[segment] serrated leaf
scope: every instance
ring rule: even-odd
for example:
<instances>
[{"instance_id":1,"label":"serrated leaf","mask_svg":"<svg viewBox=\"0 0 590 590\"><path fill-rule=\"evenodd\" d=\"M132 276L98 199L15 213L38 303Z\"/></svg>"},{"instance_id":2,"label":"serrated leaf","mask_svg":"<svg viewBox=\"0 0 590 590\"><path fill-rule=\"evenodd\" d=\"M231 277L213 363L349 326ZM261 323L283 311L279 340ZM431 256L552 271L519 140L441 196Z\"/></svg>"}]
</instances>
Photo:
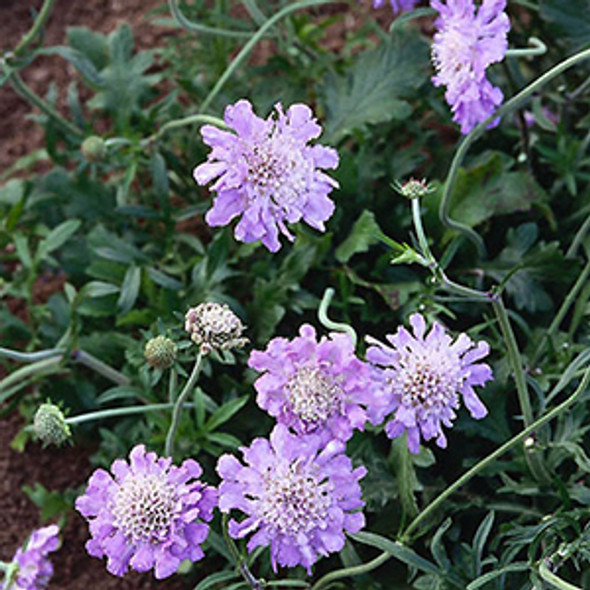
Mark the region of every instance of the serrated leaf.
<instances>
[{"instance_id":1,"label":"serrated leaf","mask_svg":"<svg viewBox=\"0 0 590 590\"><path fill-rule=\"evenodd\" d=\"M368 210L364 210L353 226L347 238L337 248L335 254L338 261L343 264L347 263L354 254L360 253L368 251L369 247L378 242L381 234L381 229L375 219L374 213Z\"/></svg>"},{"instance_id":2,"label":"serrated leaf","mask_svg":"<svg viewBox=\"0 0 590 590\"><path fill-rule=\"evenodd\" d=\"M37 52L44 55L57 55L64 59L73 65L76 70L93 86L99 88L103 87L105 83L104 79L97 70L92 61L81 52L71 47L63 46L56 46L45 48Z\"/></svg>"},{"instance_id":3,"label":"serrated leaf","mask_svg":"<svg viewBox=\"0 0 590 590\"><path fill-rule=\"evenodd\" d=\"M91 61L95 68L99 71L107 65L109 49L106 36L100 33L91 30L86 27L81 26L79 27L68 27L67 32L67 40L70 46L78 51Z\"/></svg>"},{"instance_id":4,"label":"serrated leaf","mask_svg":"<svg viewBox=\"0 0 590 590\"><path fill-rule=\"evenodd\" d=\"M368 124L382 123L395 119L405 119L412 113L412 106L402 98L410 97L427 78L427 72L429 67L428 46L415 32L396 30L387 41L377 48L360 54L349 70L342 75L329 77L324 87L319 92L324 96L326 112L325 139L330 142L336 143L355 130L364 128Z\"/></svg>"}]
</instances>

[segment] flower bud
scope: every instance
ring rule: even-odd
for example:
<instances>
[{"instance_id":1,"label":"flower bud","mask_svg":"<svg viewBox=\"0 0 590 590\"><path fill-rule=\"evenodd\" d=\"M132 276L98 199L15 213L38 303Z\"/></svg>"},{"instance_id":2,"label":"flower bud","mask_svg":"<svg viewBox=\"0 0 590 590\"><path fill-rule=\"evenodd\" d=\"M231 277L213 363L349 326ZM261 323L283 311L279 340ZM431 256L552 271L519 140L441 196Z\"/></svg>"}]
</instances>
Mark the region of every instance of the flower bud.
<instances>
[{"instance_id":1,"label":"flower bud","mask_svg":"<svg viewBox=\"0 0 590 590\"><path fill-rule=\"evenodd\" d=\"M34 417L33 426L33 431L39 440L46 446L52 444L59 446L71 437L71 432L64 415L60 408L50 402L41 405L37 410Z\"/></svg>"},{"instance_id":2,"label":"flower bud","mask_svg":"<svg viewBox=\"0 0 590 590\"><path fill-rule=\"evenodd\" d=\"M245 328L241 321L226 304L208 303L201 303L196 307L188 310L185 317L185 329L189 334L192 340L200 347L203 354L207 354L213 349L225 350L242 347L249 341L241 335Z\"/></svg>"},{"instance_id":3,"label":"flower bud","mask_svg":"<svg viewBox=\"0 0 590 590\"><path fill-rule=\"evenodd\" d=\"M87 161L93 163L101 161L105 159L107 152L106 144L102 138L98 136L88 136L83 142L80 149L83 155Z\"/></svg>"},{"instance_id":4,"label":"flower bud","mask_svg":"<svg viewBox=\"0 0 590 590\"><path fill-rule=\"evenodd\" d=\"M164 369L170 368L175 363L177 352L177 346L170 338L160 335L149 340L145 346L144 355L148 364L155 368Z\"/></svg>"},{"instance_id":5,"label":"flower bud","mask_svg":"<svg viewBox=\"0 0 590 590\"><path fill-rule=\"evenodd\" d=\"M409 199L421 198L434 191L435 189L431 184L427 183L425 179L419 180L412 178L404 183L396 182L394 185L394 189L403 196Z\"/></svg>"}]
</instances>

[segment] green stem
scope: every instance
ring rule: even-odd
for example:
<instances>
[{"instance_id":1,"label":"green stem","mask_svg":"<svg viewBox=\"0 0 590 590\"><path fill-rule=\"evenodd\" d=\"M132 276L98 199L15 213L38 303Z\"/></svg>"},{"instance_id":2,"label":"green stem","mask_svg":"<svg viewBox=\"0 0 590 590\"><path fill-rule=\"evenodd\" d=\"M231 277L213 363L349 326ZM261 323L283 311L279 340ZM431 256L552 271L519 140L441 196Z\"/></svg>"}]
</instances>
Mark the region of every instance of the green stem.
<instances>
[{"instance_id":1,"label":"green stem","mask_svg":"<svg viewBox=\"0 0 590 590\"><path fill-rule=\"evenodd\" d=\"M295 2L286 6L281 10L267 20L247 42L226 69L213 88L203 102L200 111L206 111L209 106L228 80L241 65L251 51L270 28L274 26L277 22L290 14L299 10L325 4L333 3L336 0L307 0L299 2Z\"/></svg>"},{"instance_id":2,"label":"green stem","mask_svg":"<svg viewBox=\"0 0 590 590\"><path fill-rule=\"evenodd\" d=\"M334 295L334 289L330 287L326 289L322 298L318 311L318 319L323 326L329 329L349 334L351 338L354 347L356 347L357 339L358 341L357 335L353 327L345 323L335 322L328 318L327 313L328 308Z\"/></svg>"},{"instance_id":3,"label":"green stem","mask_svg":"<svg viewBox=\"0 0 590 590\"><path fill-rule=\"evenodd\" d=\"M28 378L38 376L50 374L58 371L63 359L63 354L56 354L56 355L34 362L18 369L0 381L0 403L4 401L5 395L7 391L11 386Z\"/></svg>"},{"instance_id":4,"label":"green stem","mask_svg":"<svg viewBox=\"0 0 590 590\"><path fill-rule=\"evenodd\" d=\"M174 403L162 403L155 404L106 409L86 413L71 417L66 417L65 422L69 425L76 425L86 422L108 418L137 414L154 411L167 410L174 407ZM188 408L192 407L192 404L184 404L184 407Z\"/></svg>"},{"instance_id":5,"label":"green stem","mask_svg":"<svg viewBox=\"0 0 590 590\"><path fill-rule=\"evenodd\" d=\"M515 336L513 331L504 305L500 295L492 301L492 305L500 326L503 337L507 347L507 353L514 377L519 403L525 426L530 425L534 419L523 367Z\"/></svg>"},{"instance_id":6,"label":"green stem","mask_svg":"<svg viewBox=\"0 0 590 590\"><path fill-rule=\"evenodd\" d=\"M466 154L472 143L484 133L488 125L496 119L512 112L531 99L534 94L550 81L571 67L584 60L590 58L590 49L586 49L577 53L550 69L499 108L495 113L479 124L462 140L453 158L444 187L443 194L439 208L439 216L443 224L464 234L476 245L481 256L485 256L486 252L485 245L479 234L470 227L451 219L449 215L450 199L454 189L460 167Z\"/></svg>"},{"instance_id":7,"label":"green stem","mask_svg":"<svg viewBox=\"0 0 590 590\"><path fill-rule=\"evenodd\" d=\"M266 17L260 8L255 0L242 0L242 3L248 12L251 18L260 26L266 21Z\"/></svg>"},{"instance_id":8,"label":"green stem","mask_svg":"<svg viewBox=\"0 0 590 590\"><path fill-rule=\"evenodd\" d=\"M422 251L423 256L427 259L429 263L436 267L439 267L430 249L424 230L421 217L420 204L420 198L413 198L411 201L411 205L413 221L418 241Z\"/></svg>"},{"instance_id":9,"label":"green stem","mask_svg":"<svg viewBox=\"0 0 590 590\"><path fill-rule=\"evenodd\" d=\"M563 580L549 570L549 568L547 564L547 560L543 560L539 566L538 571L540 576L543 580L547 582L554 588L561 590L582 590L582 588L569 583Z\"/></svg>"},{"instance_id":10,"label":"green stem","mask_svg":"<svg viewBox=\"0 0 590 590\"><path fill-rule=\"evenodd\" d=\"M583 379L570 397L524 429L482 460L477 463L425 507L420 513L408 526L399 540L402 544L407 544L411 534L416 528L434 512L456 491L489 465L516 445L525 439L554 418L562 413L578 399L586 390L590 382L590 369L585 372Z\"/></svg>"},{"instance_id":11,"label":"green stem","mask_svg":"<svg viewBox=\"0 0 590 590\"><path fill-rule=\"evenodd\" d=\"M62 355L65 352L61 349L48 349L29 353L17 351L1 347L0 348L0 357L19 362L26 363L30 363Z\"/></svg>"},{"instance_id":12,"label":"green stem","mask_svg":"<svg viewBox=\"0 0 590 590\"><path fill-rule=\"evenodd\" d=\"M236 31L218 28L200 24L189 20L182 13L178 5L178 0L168 0L169 8L173 16L180 26L187 30L207 34L216 35L229 38L242 39L250 37L253 32L243 31Z\"/></svg>"},{"instance_id":13,"label":"green stem","mask_svg":"<svg viewBox=\"0 0 590 590\"><path fill-rule=\"evenodd\" d=\"M16 56L23 53L35 39L44 25L51 12L55 0L45 0L30 30L22 38L12 53Z\"/></svg>"},{"instance_id":14,"label":"green stem","mask_svg":"<svg viewBox=\"0 0 590 590\"><path fill-rule=\"evenodd\" d=\"M508 49L505 54L505 57L509 58L514 57L519 57L517 58L526 57L539 56L545 54L547 51L547 47L545 43L541 40L536 37L530 37L528 41L530 47L522 48Z\"/></svg>"},{"instance_id":15,"label":"green stem","mask_svg":"<svg viewBox=\"0 0 590 590\"><path fill-rule=\"evenodd\" d=\"M10 76L10 80L16 91L24 98L37 107L49 117L53 119L68 133L77 137L83 137L84 133L78 128L64 118L47 102L35 93L27 86L15 71Z\"/></svg>"},{"instance_id":16,"label":"green stem","mask_svg":"<svg viewBox=\"0 0 590 590\"><path fill-rule=\"evenodd\" d=\"M579 293L586 284L587 280L590 275L590 260L589 260L562 304L547 330L543 335L538 344L532 356L530 363L531 367L535 367L537 362L546 342L549 341L560 325Z\"/></svg>"},{"instance_id":17,"label":"green stem","mask_svg":"<svg viewBox=\"0 0 590 590\"><path fill-rule=\"evenodd\" d=\"M233 539L230 537L228 527L228 515L224 513L222 516L222 531L224 539L232 555L232 557L240 573L248 585L254 590L262 590L263 586L261 582L255 578L242 558Z\"/></svg>"},{"instance_id":18,"label":"green stem","mask_svg":"<svg viewBox=\"0 0 590 590\"><path fill-rule=\"evenodd\" d=\"M576 233L572 242L565 255L566 259L574 258L578 249L583 242L587 234L590 229L590 215L588 215L580 228Z\"/></svg>"},{"instance_id":19,"label":"green stem","mask_svg":"<svg viewBox=\"0 0 590 590\"><path fill-rule=\"evenodd\" d=\"M116 384L121 386L130 384L130 379L118 371L94 356L80 349L72 352L71 359L95 371Z\"/></svg>"},{"instance_id":20,"label":"green stem","mask_svg":"<svg viewBox=\"0 0 590 590\"><path fill-rule=\"evenodd\" d=\"M199 351L191 374L183 389L176 400L174 404L171 423L167 435L165 445L165 456L172 457L173 454L174 440L180 421L182 411L185 400L194 388L198 379L203 353Z\"/></svg>"},{"instance_id":21,"label":"green stem","mask_svg":"<svg viewBox=\"0 0 590 590\"><path fill-rule=\"evenodd\" d=\"M225 122L217 117L201 114L196 114L184 118L173 120L163 125L157 132L142 140L141 145L145 147L160 138L163 134L172 129L197 123L204 124L211 124L225 130L229 129Z\"/></svg>"},{"instance_id":22,"label":"green stem","mask_svg":"<svg viewBox=\"0 0 590 590\"><path fill-rule=\"evenodd\" d=\"M342 578L351 577L367 573L375 569L389 560L392 556L389 552L384 552L369 562L331 572L322 577L312 586L311 590L318 590L329 583Z\"/></svg>"}]
</instances>

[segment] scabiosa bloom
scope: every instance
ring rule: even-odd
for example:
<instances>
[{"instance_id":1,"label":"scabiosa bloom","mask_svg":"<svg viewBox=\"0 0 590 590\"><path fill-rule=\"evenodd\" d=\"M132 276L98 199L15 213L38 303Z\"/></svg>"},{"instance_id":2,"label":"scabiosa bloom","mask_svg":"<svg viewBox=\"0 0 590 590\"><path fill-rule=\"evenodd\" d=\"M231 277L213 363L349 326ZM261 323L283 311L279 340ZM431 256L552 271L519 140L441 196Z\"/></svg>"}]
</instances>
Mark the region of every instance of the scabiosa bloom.
<instances>
[{"instance_id":1,"label":"scabiosa bloom","mask_svg":"<svg viewBox=\"0 0 590 590\"><path fill-rule=\"evenodd\" d=\"M154 452L146 452L145 445L138 445L130 451L129 462L119 459L110 466L113 476L103 469L97 469L90 478L86 493L77 499L76 508L89 522L91 538L86 544L87 553L100 558L107 555L107 570L117 576L123 576L130 567L136 571L145 572L154 568L156 578L161 579L174 574L183 560L197 561L204 555L200 545L207 537L210 528L204 523L211 520L213 508L217 505L217 491L198 480L202 470L198 463L191 459L185 460L180 467L171 465L172 458L158 458Z\"/></svg>"},{"instance_id":2,"label":"scabiosa bloom","mask_svg":"<svg viewBox=\"0 0 590 590\"><path fill-rule=\"evenodd\" d=\"M425 335L426 327L424 318L419 314L413 314L410 318L413 335L400 326L396 334L386 336L391 347L378 342L367 350L367 360L382 368L380 377L384 386L391 392L393 411L392 418L385 426L386 434L393 439L407 432L408 446L411 452L415 453L419 451L420 434L425 440L436 438L437 446L446 448L446 438L441 426L451 427L461 397L473 418L482 419L488 411L475 393L473 386L482 385L492 379L492 371L487 364L474 362L489 354L489 345L483 341L475 343L464 333L454 341L436 321L429 333Z\"/></svg>"},{"instance_id":3,"label":"scabiosa bloom","mask_svg":"<svg viewBox=\"0 0 590 590\"><path fill-rule=\"evenodd\" d=\"M432 58L437 73L432 79L435 86L446 86L445 97L453 113L453 120L460 124L462 133L466 134L476 125L490 116L503 100L503 95L500 89L493 86L486 77L486 68L493 63L503 61L508 46L507 35L510 28L509 18L504 11L506 0L483 0L477 12L473 0L449 0L445 3L439 0L431 0L431 6L440 13L435 23L437 30L434 36L432 48Z\"/></svg>"},{"instance_id":4,"label":"scabiosa bloom","mask_svg":"<svg viewBox=\"0 0 590 590\"><path fill-rule=\"evenodd\" d=\"M413 10L415 6L419 0L389 0L394 14L397 14L398 12L407 11ZM386 0L373 0L373 8L380 8L384 6Z\"/></svg>"},{"instance_id":5,"label":"scabiosa bloom","mask_svg":"<svg viewBox=\"0 0 590 590\"><path fill-rule=\"evenodd\" d=\"M59 528L56 524L35 530L31 535L26 543L16 551L12 561L9 565L4 582L0 583L0 590L7 588L11 590L45 590L53 573L53 566L47 555L57 549L60 545L58 536Z\"/></svg>"},{"instance_id":6,"label":"scabiosa bloom","mask_svg":"<svg viewBox=\"0 0 590 590\"><path fill-rule=\"evenodd\" d=\"M369 418L374 424L382 421L387 411L385 395L372 378L372 367L356 358L352 340L349 334L333 333L317 342L315 328L305 323L300 329L300 336L291 341L284 338L275 338L270 341L265 351L252 351L249 360L249 366L264 373L254 384L257 391L257 403L280 423L287 425L300 434L314 432L327 440L335 438L345 441L351 437L354 429L362 429Z\"/></svg>"},{"instance_id":7,"label":"scabiosa bloom","mask_svg":"<svg viewBox=\"0 0 590 590\"><path fill-rule=\"evenodd\" d=\"M224 121L235 133L224 131L210 125L203 126L201 132L204 142L212 148L207 161L194 169L194 178L201 186L217 178L211 189L217 193L213 206L206 214L206 222L212 226L224 226L237 216L242 216L235 229L235 238L243 242L254 242L259 240L272 252L280 250L279 231L290 240L294 240L285 223L295 223L302 220L319 231L325 231L324 222L333 214L334 204L327 196L338 183L321 170L337 168L338 155L335 149L319 145L308 145L309 141L320 136L321 129L309 107L303 104L294 104L284 113L280 104L275 105L276 119L271 115L265 120L256 116L249 101L241 100L225 109Z\"/></svg>"},{"instance_id":8,"label":"scabiosa bloom","mask_svg":"<svg viewBox=\"0 0 590 590\"><path fill-rule=\"evenodd\" d=\"M246 467L230 454L223 455L218 462L217 471L223 480L219 488L219 506L222 513L235 509L245 512L246 518L239 522L233 519L229 520L229 533L234 538L243 538L252 533L247 545L250 552L259 546L270 546L272 566L276 572L277 564L288 567L304 566L310 574L312 565L320 557L342 549L345 542L345 532L357 533L365 524L364 516L360 510L363 506L359 481L367 473L364 467L352 468L351 460L344 454L345 445L342 441L332 440L326 444L316 435L294 435L284 424L277 424L270 435L270 439L256 438L249 448L241 448Z\"/></svg>"}]
</instances>

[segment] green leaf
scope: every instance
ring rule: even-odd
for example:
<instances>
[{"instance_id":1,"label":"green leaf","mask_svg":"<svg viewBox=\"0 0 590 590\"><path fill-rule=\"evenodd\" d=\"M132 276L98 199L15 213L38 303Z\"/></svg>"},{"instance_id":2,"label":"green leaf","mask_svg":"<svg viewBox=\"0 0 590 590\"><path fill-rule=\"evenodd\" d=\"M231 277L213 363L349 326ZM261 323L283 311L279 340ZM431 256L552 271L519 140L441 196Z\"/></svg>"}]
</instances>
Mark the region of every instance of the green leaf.
<instances>
[{"instance_id":1,"label":"green leaf","mask_svg":"<svg viewBox=\"0 0 590 590\"><path fill-rule=\"evenodd\" d=\"M171 277L163 272L153 267L147 267L146 270L149 277L157 284L167 289L174 291L178 291L184 288L184 284L180 281Z\"/></svg>"},{"instance_id":2,"label":"green leaf","mask_svg":"<svg viewBox=\"0 0 590 590\"><path fill-rule=\"evenodd\" d=\"M80 300L88 298L88 299L92 299L118 293L121 289L116 285L101 281L92 281L83 286L77 297Z\"/></svg>"},{"instance_id":3,"label":"green leaf","mask_svg":"<svg viewBox=\"0 0 590 590\"><path fill-rule=\"evenodd\" d=\"M19 232L19 233L14 234L14 244L16 249L16 253L20 261L24 267L28 269L32 268L33 264L32 258L27 238Z\"/></svg>"},{"instance_id":4,"label":"green leaf","mask_svg":"<svg viewBox=\"0 0 590 590\"><path fill-rule=\"evenodd\" d=\"M525 562L516 562L499 568L485 574L479 577L468 584L466 590L476 590L483 587L489 582L508 573L512 572L527 571L531 566Z\"/></svg>"},{"instance_id":5,"label":"green leaf","mask_svg":"<svg viewBox=\"0 0 590 590\"><path fill-rule=\"evenodd\" d=\"M426 79L429 66L428 47L416 32L410 31L396 30L385 43L374 49L359 55L352 67L342 75L331 75L319 93L324 96L326 115L324 138L331 143L336 143L357 129L362 129L367 125L387 122L396 119L406 119L412 112L412 106L402 98L411 98Z\"/></svg>"},{"instance_id":6,"label":"green leaf","mask_svg":"<svg viewBox=\"0 0 590 590\"><path fill-rule=\"evenodd\" d=\"M473 564L474 570L478 575L481 571L482 559L484 548L486 542L494 522L494 512L490 511L482 521L475 534L472 545L475 556L475 563Z\"/></svg>"},{"instance_id":7,"label":"green leaf","mask_svg":"<svg viewBox=\"0 0 590 590\"><path fill-rule=\"evenodd\" d=\"M93 86L99 88L104 86L105 82L90 59L81 52L73 48L65 46L54 46L37 51L41 55L57 55L64 59L73 65L80 74Z\"/></svg>"},{"instance_id":8,"label":"green leaf","mask_svg":"<svg viewBox=\"0 0 590 590\"><path fill-rule=\"evenodd\" d=\"M406 546L376 534L367 532L360 532L353 534L348 534L352 539L360 543L367 545L372 546L390 554L407 565L415 568L420 571L436 575L440 575L440 570L436 565L420 556L413 550Z\"/></svg>"},{"instance_id":9,"label":"green leaf","mask_svg":"<svg viewBox=\"0 0 590 590\"><path fill-rule=\"evenodd\" d=\"M100 394L96 399L96 403L100 406L114 401L127 400L132 399L136 400L143 395L143 391L137 387L129 386L117 386L109 389Z\"/></svg>"},{"instance_id":10,"label":"green leaf","mask_svg":"<svg viewBox=\"0 0 590 590\"><path fill-rule=\"evenodd\" d=\"M564 42L569 45L572 51L577 51L590 43L590 2L587 0L568 0L565 2L562 0L540 0L539 12L541 17L551 24L552 34L551 39Z\"/></svg>"},{"instance_id":11,"label":"green leaf","mask_svg":"<svg viewBox=\"0 0 590 590\"><path fill-rule=\"evenodd\" d=\"M37 263L45 259L48 254L56 250L66 243L69 238L78 230L81 224L81 221L72 219L63 222L51 230L49 234L40 242L35 255L35 262Z\"/></svg>"},{"instance_id":12,"label":"green leaf","mask_svg":"<svg viewBox=\"0 0 590 590\"><path fill-rule=\"evenodd\" d=\"M193 590L209 590L215 588L219 588L219 585L236 579L240 576L234 571L223 571L221 572L217 572L208 576L202 580L195 586Z\"/></svg>"},{"instance_id":13,"label":"green leaf","mask_svg":"<svg viewBox=\"0 0 590 590\"><path fill-rule=\"evenodd\" d=\"M133 264L127 270L121 287L120 294L117 304L117 310L119 314L125 314L133 308L138 296L141 282L141 269Z\"/></svg>"},{"instance_id":14,"label":"green leaf","mask_svg":"<svg viewBox=\"0 0 590 590\"><path fill-rule=\"evenodd\" d=\"M33 487L25 485L22 489L27 496L35 505L41 509L41 519L44 521L55 518L70 509L70 505L65 500L60 492L47 490L42 484L36 482Z\"/></svg>"},{"instance_id":15,"label":"green leaf","mask_svg":"<svg viewBox=\"0 0 590 590\"><path fill-rule=\"evenodd\" d=\"M219 408L209 419L204 426L204 430L211 432L226 422L231 418L247 403L249 396L242 396L226 403Z\"/></svg>"},{"instance_id":16,"label":"green leaf","mask_svg":"<svg viewBox=\"0 0 590 590\"><path fill-rule=\"evenodd\" d=\"M335 254L337 260L342 264L346 264L354 254L360 253L368 251L369 247L379 242L379 237L382 233L381 229L375 219L374 213L368 210L364 210L353 226L351 231L345 240L337 248Z\"/></svg>"},{"instance_id":17,"label":"green leaf","mask_svg":"<svg viewBox=\"0 0 590 590\"><path fill-rule=\"evenodd\" d=\"M102 34L81 26L82 27L68 27L67 32L67 40L70 46L78 51L91 61L94 67L99 71L107 66L108 60L109 50L106 36Z\"/></svg>"}]
</instances>

